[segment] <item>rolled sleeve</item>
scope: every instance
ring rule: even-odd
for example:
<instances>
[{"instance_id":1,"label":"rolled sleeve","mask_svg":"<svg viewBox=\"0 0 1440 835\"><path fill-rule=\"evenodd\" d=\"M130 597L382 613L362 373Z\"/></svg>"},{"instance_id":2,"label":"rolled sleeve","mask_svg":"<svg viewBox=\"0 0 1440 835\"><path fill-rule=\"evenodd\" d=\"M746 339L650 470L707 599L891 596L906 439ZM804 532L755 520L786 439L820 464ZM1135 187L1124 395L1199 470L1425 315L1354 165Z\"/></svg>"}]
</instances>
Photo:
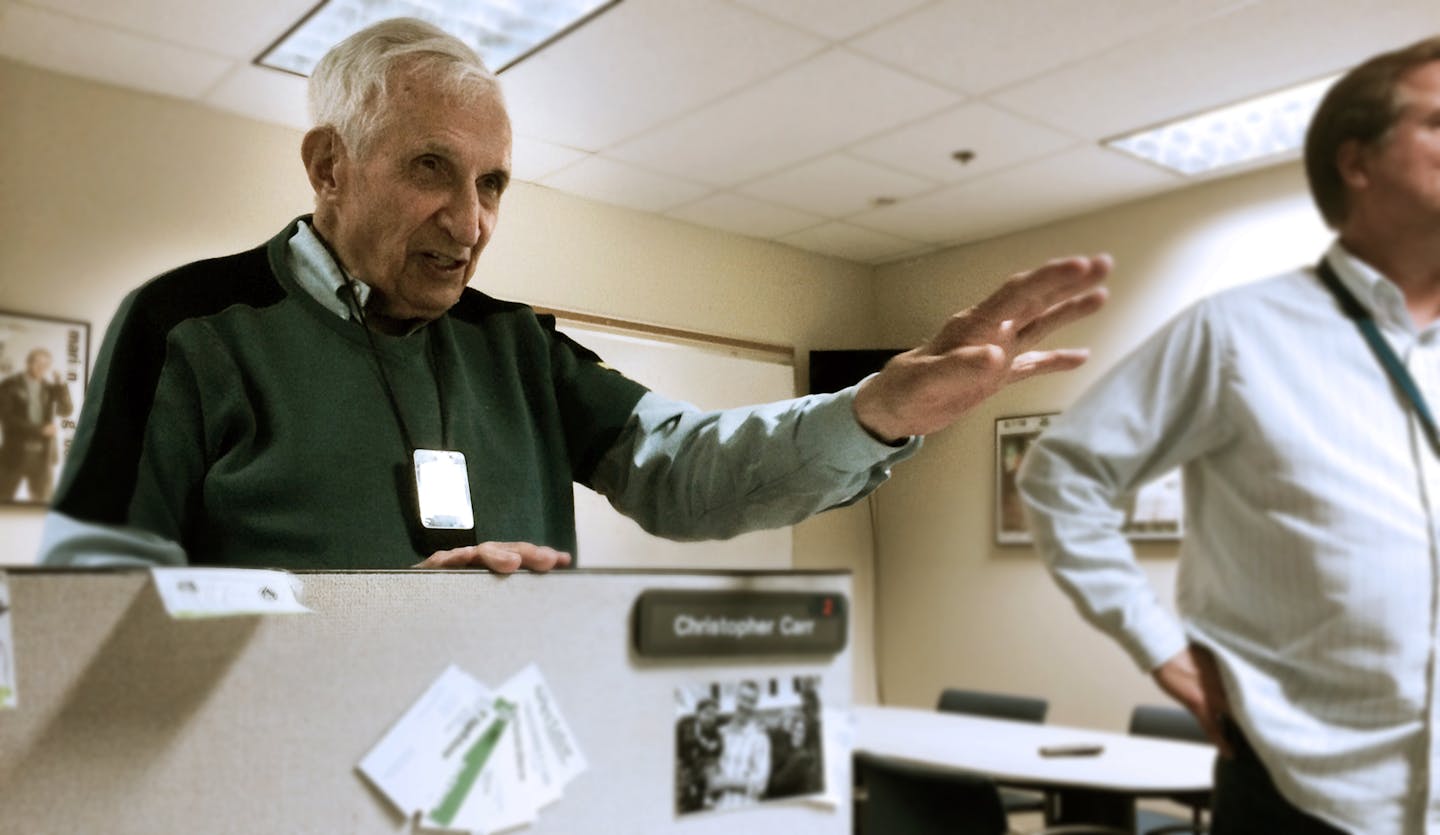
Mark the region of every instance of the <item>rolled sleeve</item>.
<instances>
[{"instance_id":1,"label":"rolled sleeve","mask_svg":"<svg viewBox=\"0 0 1440 835\"><path fill-rule=\"evenodd\" d=\"M725 539L748 531L792 525L818 512L858 501L886 480L893 465L915 454L922 441L914 437L897 448L869 436L853 415L854 387L843 391L726 410L706 411L650 392L639 401L624 430L597 467L593 484L616 508L653 534L681 540Z\"/></svg>"}]
</instances>

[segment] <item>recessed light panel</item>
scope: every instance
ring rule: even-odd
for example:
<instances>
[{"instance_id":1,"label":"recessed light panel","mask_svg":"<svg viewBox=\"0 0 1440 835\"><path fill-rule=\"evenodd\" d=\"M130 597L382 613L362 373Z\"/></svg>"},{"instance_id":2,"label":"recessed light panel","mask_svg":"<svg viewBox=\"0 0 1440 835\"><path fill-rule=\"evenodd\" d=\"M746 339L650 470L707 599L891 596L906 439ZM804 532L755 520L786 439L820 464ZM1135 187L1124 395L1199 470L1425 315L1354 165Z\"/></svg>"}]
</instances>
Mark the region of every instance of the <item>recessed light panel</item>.
<instances>
[{"instance_id":1,"label":"recessed light panel","mask_svg":"<svg viewBox=\"0 0 1440 835\"><path fill-rule=\"evenodd\" d=\"M1279 160L1302 147L1307 124L1324 95L1339 75L1300 85L1146 130L1107 140L1104 144L1187 176L1193 176L1273 158Z\"/></svg>"},{"instance_id":2,"label":"recessed light panel","mask_svg":"<svg viewBox=\"0 0 1440 835\"><path fill-rule=\"evenodd\" d=\"M470 45L494 71L500 72L619 1L617 0L326 0L254 61L259 65L307 77L321 58L335 44L371 24L393 17L413 17L432 23Z\"/></svg>"}]
</instances>

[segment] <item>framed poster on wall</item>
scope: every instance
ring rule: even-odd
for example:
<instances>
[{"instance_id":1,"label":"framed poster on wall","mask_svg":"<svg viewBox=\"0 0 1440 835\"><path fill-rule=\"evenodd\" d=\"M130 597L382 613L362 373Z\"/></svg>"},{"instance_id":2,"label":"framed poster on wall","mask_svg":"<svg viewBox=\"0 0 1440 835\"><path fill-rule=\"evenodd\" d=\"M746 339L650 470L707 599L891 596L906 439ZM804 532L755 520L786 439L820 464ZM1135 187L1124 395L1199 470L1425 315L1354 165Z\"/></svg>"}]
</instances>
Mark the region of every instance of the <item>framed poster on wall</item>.
<instances>
[{"instance_id":1,"label":"framed poster on wall","mask_svg":"<svg viewBox=\"0 0 1440 835\"><path fill-rule=\"evenodd\" d=\"M1030 545L1033 541L1025 518L1023 505L1016 481L1024 456L1033 443L1058 415L1055 411L1033 415L1004 417L995 420L995 483L995 528L997 545ZM1183 535L1183 497L1181 471L1176 469L1145 485L1126 498L1123 508L1125 515L1123 532L1132 541L1176 541Z\"/></svg>"},{"instance_id":2,"label":"framed poster on wall","mask_svg":"<svg viewBox=\"0 0 1440 835\"><path fill-rule=\"evenodd\" d=\"M62 464L72 442L88 376L90 325L85 322L0 310L0 504L47 505Z\"/></svg>"},{"instance_id":3,"label":"framed poster on wall","mask_svg":"<svg viewBox=\"0 0 1440 835\"><path fill-rule=\"evenodd\" d=\"M1052 412L1033 415L1004 417L995 421L995 463L996 483L995 520L996 542L1003 545L1027 545L1033 542L1025 517L1023 506L1016 481L1024 455L1031 445L1059 413Z\"/></svg>"}]
</instances>

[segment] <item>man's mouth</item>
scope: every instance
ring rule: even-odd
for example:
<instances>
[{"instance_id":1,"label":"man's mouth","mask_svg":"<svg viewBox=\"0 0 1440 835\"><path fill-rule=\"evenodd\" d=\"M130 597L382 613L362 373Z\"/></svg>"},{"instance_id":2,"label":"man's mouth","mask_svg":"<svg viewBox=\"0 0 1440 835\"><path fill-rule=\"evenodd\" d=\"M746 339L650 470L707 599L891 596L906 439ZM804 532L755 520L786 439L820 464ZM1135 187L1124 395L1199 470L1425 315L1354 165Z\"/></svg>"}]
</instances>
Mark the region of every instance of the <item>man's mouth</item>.
<instances>
[{"instance_id":1,"label":"man's mouth","mask_svg":"<svg viewBox=\"0 0 1440 835\"><path fill-rule=\"evenodd\" d=\"M442 270L447 271L455 270L462 267L467 263L467 259L459 258L453 258L443 254L434 252L427 252L422 254L431 264Z\"/></svg>"}]
</instances>

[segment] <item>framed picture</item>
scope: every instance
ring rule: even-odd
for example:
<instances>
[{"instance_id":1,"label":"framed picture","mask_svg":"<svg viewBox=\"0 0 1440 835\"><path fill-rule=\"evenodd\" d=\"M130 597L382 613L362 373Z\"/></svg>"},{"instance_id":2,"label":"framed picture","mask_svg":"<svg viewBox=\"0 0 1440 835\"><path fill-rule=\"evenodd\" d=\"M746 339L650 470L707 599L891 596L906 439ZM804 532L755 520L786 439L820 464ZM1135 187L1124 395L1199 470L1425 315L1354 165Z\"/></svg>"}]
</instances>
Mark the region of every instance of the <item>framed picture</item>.
<instances>
[{"instance_id":1,"label":"framed picture","mask_svg":"<svg viewBox=\"0 0 1440 835\"><path fill-rule=\"evenodd\" d=\"M1026 416L1003 417L996 420L995 426L996 476L996 516L995 520L996 542L1003 545L1027 545L1032 543L1016 481L1021 463L1027 450L1059 413L1052 412Z\"/></svg>"},{"instance_id":2,"label":"framed picture","mask_svg":"<svg viewBox=\"0 0 1440 835\"><path fill-rule=\"evenodd\" d=\"M1016 481L1020 466L1028 449L1059 414L1052 412L1033 415L998 418L995 425L996 473L996 543L1004 545L1027 545L1033 542L1026 520ZM1176 469L1142 487L1126 499L1123 530L1128 539L1138 541L1167 541L1180 539L1183 534L1183 497L1181 471Z\"/></svg>"},{"instance_id":3,"label":"framed picture","mask_svg":"<svg viewBox=\"0 0 1440 835\"><path fill-rule=\"evenodd\" d=\"M1131 496L1127 503L1124 530L1128 538L1135 540L1167 541L1180 539L1184 533L1183 518L1183 495L1181 470L1175 469L1158 479L1143 486Z\"/></svg>"},{"instance_id":4,"label":"framed picture","mask_svg":"<svg viewBox=\"0 0 1440 835\"><path fill-rule=\"evenodd\" d=\"M62 464L71 445L88 378L90 324L84 322L0 310L0 504L48 505Z\"/></svg>"}]
</instances>

